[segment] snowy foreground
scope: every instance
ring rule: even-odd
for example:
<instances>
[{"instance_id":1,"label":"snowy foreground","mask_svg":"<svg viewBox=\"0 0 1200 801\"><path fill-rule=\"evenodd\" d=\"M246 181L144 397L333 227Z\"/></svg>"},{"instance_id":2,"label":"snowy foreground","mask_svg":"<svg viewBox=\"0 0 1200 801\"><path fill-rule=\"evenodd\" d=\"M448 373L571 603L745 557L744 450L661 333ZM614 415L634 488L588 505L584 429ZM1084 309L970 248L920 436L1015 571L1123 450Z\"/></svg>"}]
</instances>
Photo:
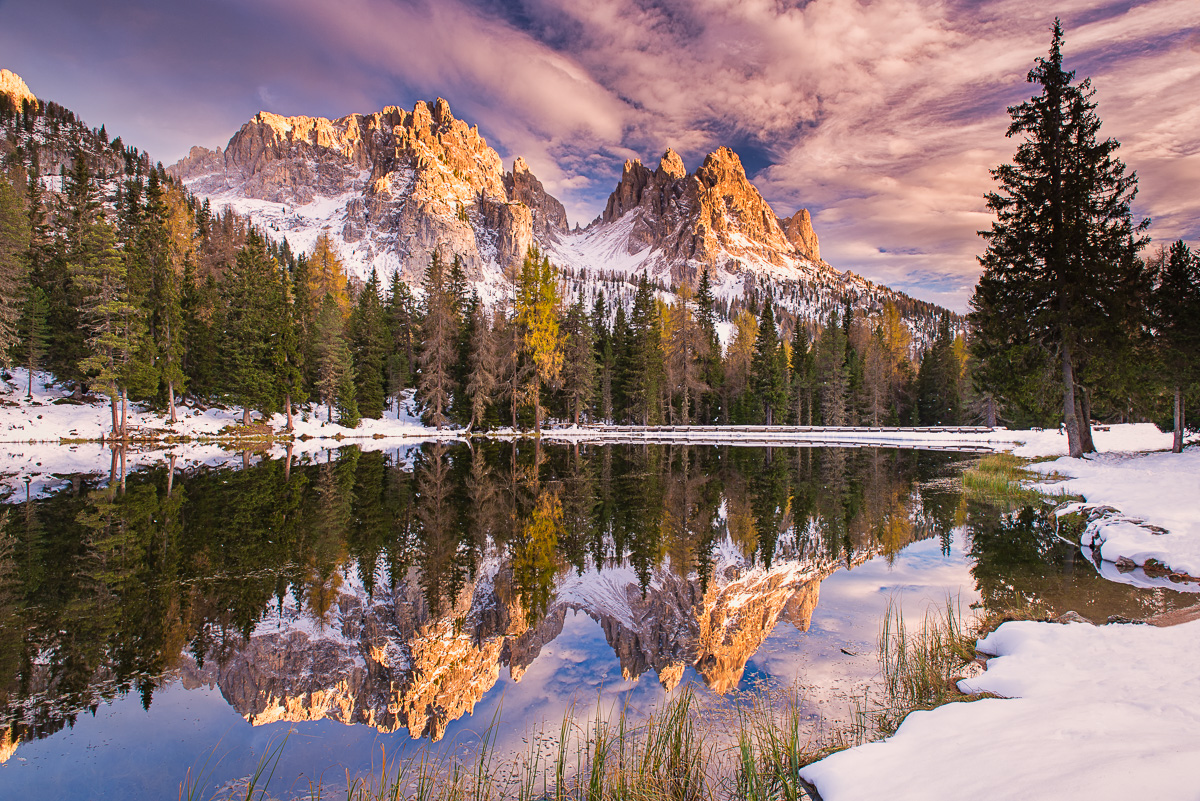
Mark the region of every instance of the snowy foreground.
<instances>
[{"instance_id":1,"label":"snowy foreground","mask_svg":"<svg viewBox=\"0 0 1200 801\"><path fill-rule=\"evenodd\" d=\"M801 775L816 786L824 801L852 801L872 799L931 801L970 799L1196 799L1200 793L1195 779L1200 751L1200 620L1168 628L1140 625L1107 625L1007 622L980 643L980 650L993 655L984 674L958 683L964 692L990 692L1004 697L956 704L911 714L892 738L841 752L802 769Z\"/></svg>"}]
</instances>

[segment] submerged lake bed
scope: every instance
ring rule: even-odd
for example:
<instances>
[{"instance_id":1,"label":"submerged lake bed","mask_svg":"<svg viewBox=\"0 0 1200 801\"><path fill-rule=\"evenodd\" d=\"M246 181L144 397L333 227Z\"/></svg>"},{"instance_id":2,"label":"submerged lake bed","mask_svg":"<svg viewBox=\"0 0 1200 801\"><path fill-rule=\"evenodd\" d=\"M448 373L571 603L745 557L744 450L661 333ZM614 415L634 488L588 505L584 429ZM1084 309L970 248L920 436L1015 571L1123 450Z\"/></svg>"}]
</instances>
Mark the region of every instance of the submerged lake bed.
<instances>
[{"instance_id":1,"label":"submerged lake bed","mask_svg":"<svg viewBox=\"0 0 1200 801\"><path fill-rule=\"evenodd\" d=\"M748 448L672 445L570 445L478 441L371 451L348 447L295 460L246 455L227 467L174 471L160 465L119 478L65 478L63 490L3 506L0 665L3 741L0 793L53 789L61 797L158 797L177 793L189 770L211 791L246 777L285 739L270 791L280 797L306 794L312 782L339 783L424 747L469 750L497 720L497 752L520 752L543 724L553 731L569 709L582 716L626 709L636 718L688 686L716 716L761 693L799 696L816 732L845 716L877 675L876 643L883 618L896 605L910 621L950 604L996 613L1012 610L1139 618L1191 604L1194 598L1163 588L1141 589L1106 581L1072 544L1060 540L1047 510L1000 508L965 495L957 478L968 456L873 448Z\"/></svg>"}]
</instances>

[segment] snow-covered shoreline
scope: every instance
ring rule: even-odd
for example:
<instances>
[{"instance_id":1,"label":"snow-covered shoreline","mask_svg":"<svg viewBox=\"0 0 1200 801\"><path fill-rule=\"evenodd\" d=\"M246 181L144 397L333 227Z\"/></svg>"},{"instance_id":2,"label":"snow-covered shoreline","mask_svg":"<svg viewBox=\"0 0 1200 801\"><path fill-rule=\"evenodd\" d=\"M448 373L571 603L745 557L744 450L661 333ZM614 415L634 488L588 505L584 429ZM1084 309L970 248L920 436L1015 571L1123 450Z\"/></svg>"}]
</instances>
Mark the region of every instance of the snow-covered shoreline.
<instances>
[{"instance_id":1,"label":"snow-covered shoreline","mask_svg":"<svg viewBox=\"0 0 1200 801\"><path fill-rule=\"evenodd\" d=\"M911 713L893 737L840 752L801 769L801 776L816 786L824 801L843 801L880 798L934 801L969 798L1126 800L1131 798L1196 799L1195 766L1200 763L1200 677L1193 667L1200 658L1200 620L1174 626L1065 624L1023 621L1005 623L979 643L979 651L992 656L984 673L958 683L966 693L991 693L1001 696Z\"/></svg>"}]
</instances>

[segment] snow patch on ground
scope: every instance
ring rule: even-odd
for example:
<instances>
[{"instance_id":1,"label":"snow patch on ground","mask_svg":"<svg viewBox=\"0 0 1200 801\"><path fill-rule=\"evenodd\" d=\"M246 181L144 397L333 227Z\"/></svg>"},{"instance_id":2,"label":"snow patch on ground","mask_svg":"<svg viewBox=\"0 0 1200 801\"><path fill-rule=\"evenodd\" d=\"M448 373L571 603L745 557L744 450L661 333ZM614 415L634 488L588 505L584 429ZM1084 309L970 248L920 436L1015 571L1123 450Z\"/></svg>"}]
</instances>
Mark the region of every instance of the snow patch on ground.
<instances>
[{"instance_id":1,"label":"snow patch on ground","mask_svg":"<svg viewBox=\"0 0 1200 801\"><path fill-rule=\"evenodd\" d=\"M1200 676L1194 668L1200 658L1200 620L1165 629L1138 625L1104 625L1007 622L978 644L982 652L995 655L982 675L958 683L966 693L992 692L1005 697L951 705L911 714L892 738L841 752L801 769L801 775L815 786L826 801L881 798L932 801L971 798L1008 799L1050 798L1124 801L1131 798L1196 799L1196 765L1200 764Z\"/></svg>"},{"instance_id":2,"label":"snow patch on ground","mask_svg":"<svg viewBox=\"0 0 1200 801\"><path fill-rule=\"evenodd\" d=\"M1174 571L1200 577L1200 446L1192 445L1179 454L1167 452L1143 453L1100 453L1086 459L1062 458L1032 465L1031 469L1040 473L1067 477L1062 481L1036 485L1044 491L1082 495L1092 505L1104 504L1121 513L1099 516L1089 522L1083 534L1081 544L1096 551L1105 562L1115 563L1124 558L1141 567L1153 559ZM1143 522L1167 532L1162 533L1138 523Z\"/></svg>"}]
</instances>

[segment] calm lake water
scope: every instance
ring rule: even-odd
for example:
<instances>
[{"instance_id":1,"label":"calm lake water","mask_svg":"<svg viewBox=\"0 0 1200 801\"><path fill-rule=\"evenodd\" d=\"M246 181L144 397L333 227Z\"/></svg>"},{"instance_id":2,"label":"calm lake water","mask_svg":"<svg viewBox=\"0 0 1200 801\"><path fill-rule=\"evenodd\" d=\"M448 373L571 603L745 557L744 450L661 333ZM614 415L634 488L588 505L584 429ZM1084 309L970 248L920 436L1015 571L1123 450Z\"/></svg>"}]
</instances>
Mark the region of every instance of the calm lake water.
<instances>
[{"instance_id":1,"label":"calm lake water","mask_svg":"<svg viewBox=\"0 0 1200 801\"><path fill-rule=\"evenodd\" d=\"M1166 589L1138 590L1100 578L1076 547L1058 540L1043 513L1001 510L963 497L957 478L968 457L938 452L860 449L544 445L479 442L366 452L350 446L303 462L247 456L243 469L145 470L120 482L81 477L50 497L0 507L0 798L175 798L189 769L210 792L243 779L287 737L269 792L283 798L308 793L311 781L344 788L345 779L426 747L465 750L496 720L500 751L520 750L545 720L555 730L567 709L627 709L635 717L688 684L716 712L762 690L800 693L815 726L844 717L877 672L876 639L889 603L900 606L910 621L953 598L962 608L1074 610L1094 619L1145 616L1194 601Z\"/></svg>"}]
</instances>

